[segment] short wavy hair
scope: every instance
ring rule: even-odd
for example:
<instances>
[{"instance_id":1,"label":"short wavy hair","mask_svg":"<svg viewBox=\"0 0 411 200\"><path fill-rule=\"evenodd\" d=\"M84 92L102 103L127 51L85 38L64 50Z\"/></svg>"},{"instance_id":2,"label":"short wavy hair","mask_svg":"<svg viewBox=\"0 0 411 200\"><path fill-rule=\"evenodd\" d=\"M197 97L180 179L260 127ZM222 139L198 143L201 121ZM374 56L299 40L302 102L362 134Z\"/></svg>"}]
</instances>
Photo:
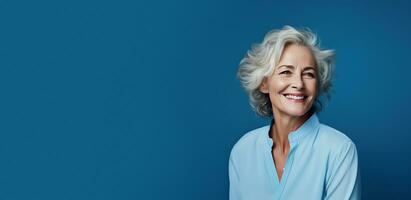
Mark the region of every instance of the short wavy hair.
<instances>
[{"instance_id":1,"label":"short wavy hair","mask_svg":"<svg viewBox=\"0 0 411 200\"><path fill-rule=\"evenodd\" d=\"M318 112L322 110L323 105L320 99L321 96L325 96L329 101L332 84L332 73L334 66L334 50L322 50L315 34L310 29L306 28L298 30L288 25L280 29L275 29L268 32L261 43L253 44L251 49L247 51L245 57L241 60L237 75L240 80L242 85L248 94L249 96L250 105L257 114L263 117L273 117L272 105L268 94L260 92L259 88L264 78L272 75L276 66L278 65L283 49L287 44L294 43L308 47L313 54L315 59L317 68L318 94L312 107L311 107L309 112Z\"/></svg>"}]
</instances>

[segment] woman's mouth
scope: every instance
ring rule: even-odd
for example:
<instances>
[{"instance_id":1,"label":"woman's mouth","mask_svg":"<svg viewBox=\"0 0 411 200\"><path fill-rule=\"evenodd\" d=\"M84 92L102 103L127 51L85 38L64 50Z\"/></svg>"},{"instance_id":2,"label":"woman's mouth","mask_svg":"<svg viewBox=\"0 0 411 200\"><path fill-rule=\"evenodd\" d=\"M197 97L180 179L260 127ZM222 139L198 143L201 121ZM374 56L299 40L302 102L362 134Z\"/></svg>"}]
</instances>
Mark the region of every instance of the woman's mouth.
<instances>
[{"instance_id":1,"label":"woman's mouth","mask_svg":"<svg viewBox=\"0 0 411 200\"><path fill-rule=\"evenodd\" d=\"M284 97L293 102L304 102L307 97L308 96L306 96L302 94L283 94Z\"/></svg>"}]
</instances>

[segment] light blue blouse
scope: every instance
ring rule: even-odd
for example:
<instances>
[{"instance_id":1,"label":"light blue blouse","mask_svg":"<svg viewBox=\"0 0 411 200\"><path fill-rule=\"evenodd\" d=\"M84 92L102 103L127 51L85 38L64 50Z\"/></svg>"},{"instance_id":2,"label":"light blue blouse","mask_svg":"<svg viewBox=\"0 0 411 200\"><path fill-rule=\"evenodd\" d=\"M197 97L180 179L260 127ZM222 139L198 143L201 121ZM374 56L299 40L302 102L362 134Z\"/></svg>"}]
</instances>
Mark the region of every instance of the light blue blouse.
<instances>
[{"instance_id":1,"label":"light blue blouse","mask_svg":"<svg viewBox=\"0 0 411 200\"><path fill-rule=\"evenodd\" d=\"M333 200L360 199L361 195L360 180L357 151L355 145L347 136L335 129L320 123L316 114L314 114L297 129L289 134L288 138L290 145L290 149L282 177L280 181L277 175L275 164L271 152L273 142L269 135L269 131L273 124L262 127L251 131L242 136L233 147L230 154L229 163L229 196L230 200L275 200L279 199L312 200L326 199Z\"/></svg>"}]
</instances>

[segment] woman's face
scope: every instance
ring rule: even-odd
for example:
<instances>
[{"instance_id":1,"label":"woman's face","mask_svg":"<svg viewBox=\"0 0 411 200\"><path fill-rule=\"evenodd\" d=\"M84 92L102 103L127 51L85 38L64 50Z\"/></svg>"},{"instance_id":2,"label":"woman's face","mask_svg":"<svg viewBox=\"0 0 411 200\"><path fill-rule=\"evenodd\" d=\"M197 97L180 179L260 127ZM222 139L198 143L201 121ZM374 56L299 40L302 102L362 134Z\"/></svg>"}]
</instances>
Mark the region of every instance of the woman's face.
<instances>
[{"instance_id":1,"label":"woman's face","mask_svg":"<svg viewBox=\"0 0 411 200\"><path fill-rule=\"evenodd\" d=\"M287 115L291 117L301 117L309 111L313 104L317 95L317 70L314 58L309 48L298 44L287 44L284 49L279 62L274 71L272 76L265 78L260 87L260 91L269 95L273 111L276 114Z\"/></svg>"}]
</instances>

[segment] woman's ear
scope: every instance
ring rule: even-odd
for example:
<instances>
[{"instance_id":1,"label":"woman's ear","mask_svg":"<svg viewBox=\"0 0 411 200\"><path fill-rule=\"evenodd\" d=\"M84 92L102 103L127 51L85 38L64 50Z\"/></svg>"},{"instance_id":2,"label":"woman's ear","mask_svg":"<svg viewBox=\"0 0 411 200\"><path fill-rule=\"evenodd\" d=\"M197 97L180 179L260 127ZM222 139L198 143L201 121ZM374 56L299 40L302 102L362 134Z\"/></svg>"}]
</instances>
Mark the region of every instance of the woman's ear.
<instances>
[{"instance_id":1,"label":"woman's ear","mask_svg":"<svg viewBox=\"0 0 411 200\"><path fill-rule=\"evenodd\" d=\"M268 87L267 78L265 77L260 85L259 90L261 92L267 94L268 92Z\"/></svg>"}]
</instances>

